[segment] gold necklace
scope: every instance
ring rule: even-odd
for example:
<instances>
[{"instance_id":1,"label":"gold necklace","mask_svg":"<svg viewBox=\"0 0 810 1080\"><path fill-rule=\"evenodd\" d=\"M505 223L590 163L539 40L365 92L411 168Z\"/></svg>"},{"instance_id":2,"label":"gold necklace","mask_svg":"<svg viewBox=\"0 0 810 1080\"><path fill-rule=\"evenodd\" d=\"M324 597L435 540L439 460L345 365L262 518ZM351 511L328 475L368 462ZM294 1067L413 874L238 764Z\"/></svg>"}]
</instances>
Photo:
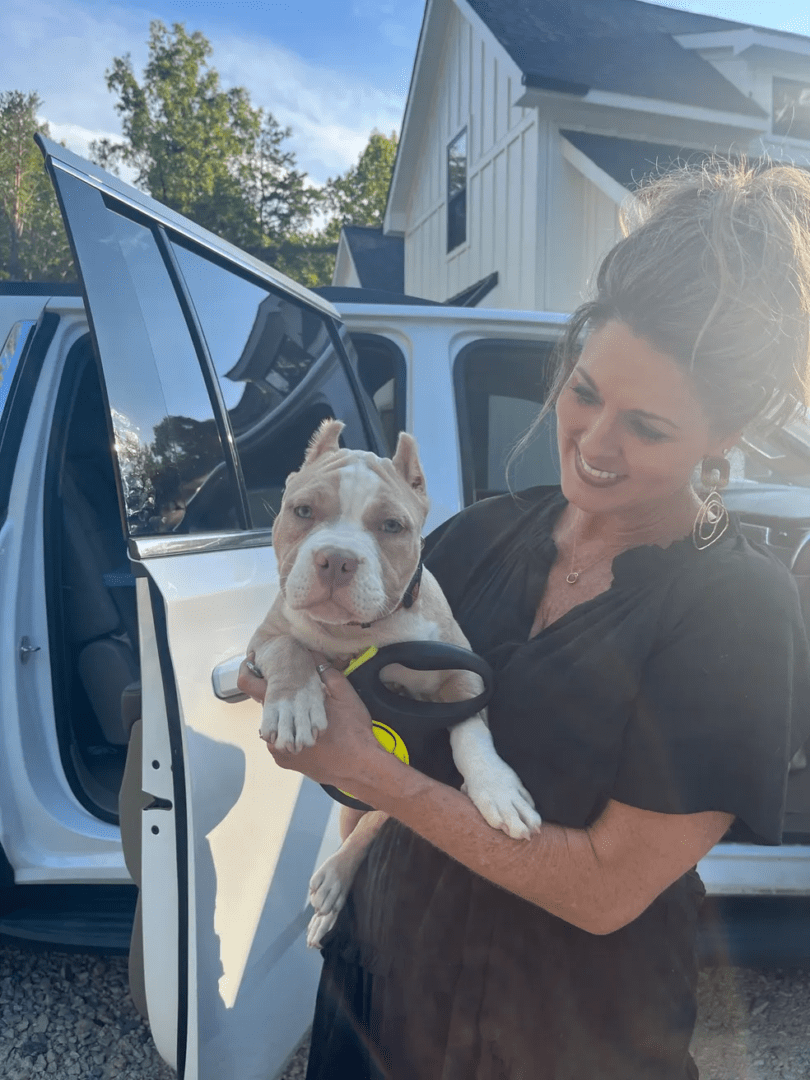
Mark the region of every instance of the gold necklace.
<instances>
[{"instance_id":1,"label":"gold necklace","mask_svg":"<svg viewBox=\"0 0 810 1080\"><path fill-rule=\"evenodd\" d=\"M618 553L603 552L600 556L587 565L577 570L573 569L576 559L576 552L578 536L578 527L574 533L574 538L572 548L572 554L570 568L565 580L569 585L575 585L580 576L606 558Z\"/></svg>"}]
</instances>

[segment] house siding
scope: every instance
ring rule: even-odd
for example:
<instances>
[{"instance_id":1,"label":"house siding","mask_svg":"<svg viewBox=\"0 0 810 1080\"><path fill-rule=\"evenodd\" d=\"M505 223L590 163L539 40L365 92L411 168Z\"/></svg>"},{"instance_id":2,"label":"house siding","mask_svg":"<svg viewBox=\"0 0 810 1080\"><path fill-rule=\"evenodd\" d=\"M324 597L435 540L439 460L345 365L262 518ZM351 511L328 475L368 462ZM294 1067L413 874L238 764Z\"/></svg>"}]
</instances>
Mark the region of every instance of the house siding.
<instances>
[{"instance_id":1,"label":"house siding","mask_svg":"<svg viewBox=\"0 0 810 1080\"><path fill-rule=\"evenodd\" d=\"M429 122L423 134L408 213L405 248L405 291L442 302L497 270L500 284L485 299L488 307L536 307L537 192L534 183L526 183L526 171L537 168L537 111L516 107L513 103L521 88L521 72L495 40L453 7L445 41L440 74L436 81ZM468 135L467 240L452 252L446 251L446 159L448 143L466 126Z\"/></svg>"},{"instance_id":2,"label":"house siding","mask_svg":"<svg viewBox=\"0 0 810 1080\"><path fill-rule=\"evenodd\" d=\"M447 28L438 78L416 162L405 235L405 290L411 294L444 301L497 270L499 284L485 298L486 307L567 311L578 304L595 263L618 235L617 205L563 160L558 125L538 109L515 106L523 91L520 70L474 15L471 21L453 5ZM467 241L451 252L446 251L446 159L448 143L466 126L468 135Z\"/></svg>"},{"instance_id":3,"label":"house siding","mask_svg":"<svg viewBox=\"0 0 810 1080\"><path fill-rule=\"evenodd\" d=\"M563 157L560 136L556 124L549 120L544 124L545 139L542 153L546 163L548 190L545 205L547 240L539 253L543 265L538 274L539 283L537 306L540 310L570 312L585 300L599 262L620 236L618 204L602 192Z\"/></svg>"}]
</instances>

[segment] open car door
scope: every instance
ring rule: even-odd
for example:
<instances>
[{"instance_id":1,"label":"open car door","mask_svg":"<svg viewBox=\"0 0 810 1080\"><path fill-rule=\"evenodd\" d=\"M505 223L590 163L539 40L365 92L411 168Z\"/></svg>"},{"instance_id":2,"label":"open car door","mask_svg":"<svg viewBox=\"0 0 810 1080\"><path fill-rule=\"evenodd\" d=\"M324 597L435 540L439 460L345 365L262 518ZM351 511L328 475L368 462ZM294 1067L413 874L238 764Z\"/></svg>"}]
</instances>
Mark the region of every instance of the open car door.
<instances>
[{"instance_id":1,"label":"open car door","mask_svg":"<svg viewBox=\"0 0 810 1080\"><path fill-rule=\"evenodd\" d=\"M74 249L100 370L130 564L121 568L121 584L137 587L143 740L142 887L145 983L151 1029L160 1053L187 1080L266 1080L276 1076L310 1024L321 958L305 948L308 880L318 862L337 842L335 806L317 784L277 768L258 737L261 710L235 690L236 670L248 640L272 601L277 582L270 532L286 476L301 464L308 439L323 417L336 416L345 422L346 445L378 451L382 435L359 385L332 308L302 288L50 141L40 139Z\"/></svg>"}]
</instances>

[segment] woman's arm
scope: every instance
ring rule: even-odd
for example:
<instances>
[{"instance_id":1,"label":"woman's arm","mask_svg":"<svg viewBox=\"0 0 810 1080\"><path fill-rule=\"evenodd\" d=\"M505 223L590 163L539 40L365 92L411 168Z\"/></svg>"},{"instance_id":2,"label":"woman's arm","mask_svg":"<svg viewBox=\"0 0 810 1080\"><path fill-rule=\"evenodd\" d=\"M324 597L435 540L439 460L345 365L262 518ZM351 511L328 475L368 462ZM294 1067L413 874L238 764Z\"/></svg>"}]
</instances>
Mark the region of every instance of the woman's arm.
<instances>
[{"instance_id":1,"label":"woman's arm","mask_svg":"<svg viewBox=\"0 0 810 1080\"><path fill-rule=\"evenodd\" d=\"M415 771L382 750L371 732L369 716L346 679L330 668L322 674L327 688L328 727L314 746L294 755L269 747L279 766L300 771L318 781L351 791L357 798L383 810L479 875L591 933L607 935L639 916L660 893L694 865L722 837L732 820L732 815L714 811L688 815L657 814L612 801L594 825L582 830L546 824L528 840L514 840L489 827L466 796Z\"/></svg>"}]
</instances>

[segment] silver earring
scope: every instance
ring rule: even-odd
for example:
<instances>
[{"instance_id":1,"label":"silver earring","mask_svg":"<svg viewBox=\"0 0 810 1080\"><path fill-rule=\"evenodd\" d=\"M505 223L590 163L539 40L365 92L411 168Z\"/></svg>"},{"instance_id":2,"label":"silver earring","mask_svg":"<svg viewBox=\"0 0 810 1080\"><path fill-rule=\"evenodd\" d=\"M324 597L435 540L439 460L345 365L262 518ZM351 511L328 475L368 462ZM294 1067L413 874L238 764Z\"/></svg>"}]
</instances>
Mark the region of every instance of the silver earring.
<instances>
[{"instance_id":1,"label":"silver earring","mask_svg":"<svg viewBox=\"0 0 810 1080\"><path fill-rule=\"evenodd\" d=\"M725 534L729 525L729 515L718 489L722 489L727 485L730 474L730 464L727 457L704 457L701 468L701 486L709 492L699 508L692 532L693 543L697 550L702 551L714 544Z\"/></svg>"}]
</instances>

